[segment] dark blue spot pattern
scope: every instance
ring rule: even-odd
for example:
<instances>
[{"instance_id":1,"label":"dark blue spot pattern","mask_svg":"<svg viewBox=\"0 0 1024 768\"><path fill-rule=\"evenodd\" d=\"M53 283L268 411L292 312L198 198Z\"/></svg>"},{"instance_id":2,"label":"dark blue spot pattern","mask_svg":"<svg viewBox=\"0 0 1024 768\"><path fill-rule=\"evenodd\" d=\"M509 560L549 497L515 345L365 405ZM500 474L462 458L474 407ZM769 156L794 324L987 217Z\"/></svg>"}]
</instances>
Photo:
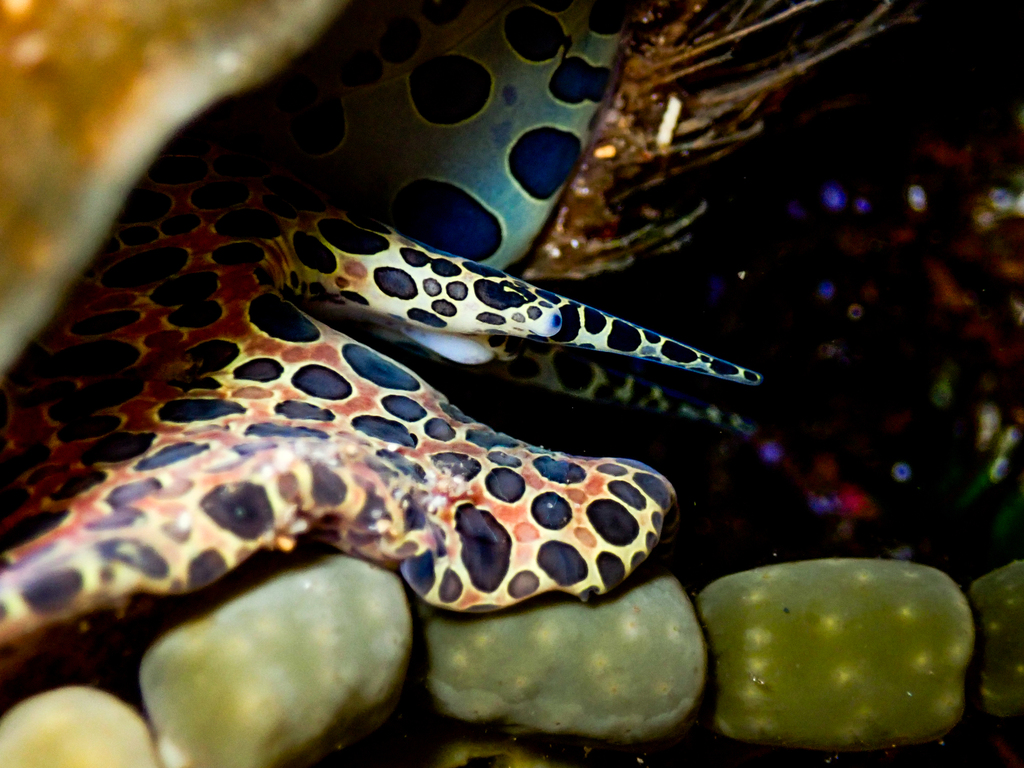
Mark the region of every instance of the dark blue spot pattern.
<instances>
[{"instance_id":1,"label":"dark blue spot pattern","mask_svg":"<svg viewBox=\"0 0 1024 768\"><path fill-rule=\"evenodd\" d=\"M397 193L393 205L393 213L396 226L405 235L445 252L475 260L483 259L493 254L501 244L502 234L498 219L477 200L465 191L451 184L433 180L421 179L412 182Z\"/></svg>"},{"instance_id":2,"label":"dark blue spot pattern","mask_svg":"<svg viewBox=\"0 0 1024 768\"><path fill-rule=\"evenodd\" d=\"M578 157L581 149L581 142L574 134L549 127L542 127L531 130L519 138L510 153L509 162L512 175L532 197L543 200L552 197L566 180Z\"/></svg>"},{"instance_id":3,"label":"dark blue spot pattern","mask_svg":"<svg viewBox=\"0 0 1024 768\"><path fill-rule=\"evenodd\" d=\"M611 71L605 67L593 67L580 57L569 56L559 66L550 80L549 87L552 94L558 99L568 103L577 104L587 100L594 102L601 102Z\"/></svg>"}]
</instances>

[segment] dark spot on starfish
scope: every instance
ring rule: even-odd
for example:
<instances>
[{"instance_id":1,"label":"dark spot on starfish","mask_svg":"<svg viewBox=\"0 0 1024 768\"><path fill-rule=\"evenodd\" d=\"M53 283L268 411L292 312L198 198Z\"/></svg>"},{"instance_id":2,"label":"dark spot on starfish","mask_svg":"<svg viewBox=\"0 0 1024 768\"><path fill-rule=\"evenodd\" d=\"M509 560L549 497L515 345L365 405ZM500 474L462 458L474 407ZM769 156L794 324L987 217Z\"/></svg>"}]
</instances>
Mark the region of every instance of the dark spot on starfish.
<instances>
[{"instance_id":1,"label":"dark spot on starfish","mask_svg":"<svg viewBox=\"0 0 1024 768\"><path fill-rule=\"evenodd\" d=\"M400 566L400 571L404 579L417 594L423 596L429 593L435 581L434 557L432 552L428 551L415 557L405 559Z\"/></svg>"},{"instance_id":2,"label":"dark spot on starfish","mask_svg":"<svg viewBox=\"0 0 1024 768\"><path fill-rule=\"evenodd\" d=\"M158 411L158 417L164 421L179 423L187 423L210 420L225 416L241 414L246 412L245 407L235 402L217 399L179 399L166 402Z\"/></svg>"},{"instance_id":3,"label":"dark spot on starfish","mask_svg":"<svg viewBox=\"0 0 1024 768\"><path fill-rule=\"evenodd\" d=\"M96 549L103 560L119 562L129 566L149 577L155 579L163 579L171 572L168 563L155 548L142 542L124 538L114 538L97 543Z\"/></svg>"},{"instance_id":4,"label":"dark spot on starfish","mask_svg":"<svg viewBox=\"0 0 1024 768\"><path fill-rule=\"evenodd\" d=\"M161 468L195 456L209 449L209 445L190 442L183 442L161 448L156 453L141 460L135 464L134 469L144 471Z\"/></svg>"},{"instance_id":5,"label":"dark spot on starfish","mask_svg":"<svg viewBox=\"0 0 1024 768\"><path fill-rule=\"evenodd\" d=\"M272 239L280 236L280 228L274 217L267 212L255 209L240 209L230 211L221 216L215 224L214 228L217 233L227 237Z\"/></svg>"},{"instance_id":6,"label":"dark spot on starfish","mask_svg":"<svg viewBox=\"0 0 1024 768\"><path fill-rule=\"evenodd\" d=\"M94 471L84 475L70 478L56 491L51 494L50 498L56 501L66 500L85 492L106 480L108 473L101 471Z\"/></svg>"},{"instance_id":7,"label":"dark spot on starfish","mask_svg":"<svg viewBox=\"0 0 1024 768\"><path fill-rule=\"evenodd\" d=\"M212 548L203 551L193 558L188 567L187 589L191 591L208 585L227 572L228 566L220 552Z\"/></svg>"},{"instance_id":8,"label":"dark spot on starfish","mask_svg":"<svg viewBox=\"0 0 1024 768\"><path fill-rule=\"evenodd\" d=\"M167 219L160 225L160 229L163 234L169 236L173 236L190 232L196 229L201 224L201 220L196 214L182 214Z\"/></svg>"},{"instance_id":9,"label":"dark spot on starfish","mask_svg":"<svg viewBox=\"0 0 1024 768\"><path fill-rule=\"evenodd\" d=\"M651 474L643 473L637 473L633 478L634 483L651 498L661 508L665 510L669 509L672 505L673 499L673 494L663 481Z\"/></svg>"},{"instance_id":10,"label":"dark spot on starfish","mask_svg":"<svg viewBox=\"0 0 1024 768\"><path fill-rule=\"evenodd\" d=\"M324 212L327 208L322 199L309 188L292 178L283 176L272 176L263 180L264 184L276 194L280 196L294 207L300 210L314 212Z\"/></svg>"},{"instance_id":11,"label":"dark spot on starfish","mask_svg":"<svg viewBox=\"0 0 1024 768\"><path fill-rule=\"evenodd\" d=\"M379 80L383 73L383 65L380 59L373 52L364 50L355 52L341 67L341 80L344 85L351 87L356 87L373 83Z\"/></svg>"},{"instance_id":12,"label":"dark spot on starfish","mask_svg":"<svg viewBox=\"0 0 1024 768\"><path fill-rule=\"evenodd\" d=\"M352 426L357 430L369 436L374 437L383 441L411 448L417 447L418 439L410 433L406 427L399 422L381 417L369 415L361 415L352 419Z\"/></svg>"},{"instance_id":13,"label":"dark spot on starfish","mask_svg":"<svg viewBox=\"0 0 1024 768\"><path fill-rule=\"evenodd\" d=\"M277 108L286 113L294 113L300 111L314 103L318 96L318 90L315 84L306 74L296 73L290 77L283 83L275 102Z\"/></svg>"},{"instance_id":14,"label":"dark spot on starfish","mask_svg":"<svg viewBox=\"0 0 1024 768\"><path fill-rule=\"evenodd\" d=\"M265 294L254 299L249 304L249 319L258 328L269 336L285 341L298 342L311 342L320 338L320 332L304 314L293 305L272 294Z\"/></svg>"},{"instance_id":15,"label":"dark spot on starfish","mask_svg":"<svg viewBox=\"0 0 1024 768\"><path fill-rule=\"evenodd\" d=\"M561 63L549 81L549 91L559 100L573 104L578 104L586 100L597 103L601 102L610 76L610 70L606 67L594 67L579 56L568 56Z\"/></svg>"},{"instance_id":16,"label":"dark spot on starfish","mask_svg":"<svg viewBox=\"0 0 1024 768\"><path fill-rule=\"evenodd\" d=\"M521 476L513 470L505 467L498 467L491 470L486 477L485 484L488 491L496 498L507 503L513 503L519 500L525 492L525 482Z\"/></svg>"},{"instance_id":17,"label":"dark spot on starfish","mask_svg":"<svg viewBox=\"0 0 1024 768\"><path fill-rule=\"evenodd\" d=\"M433 439L446 442L454 438L456 434L450 425L441 418L435 417L428 420L424 426L424 430L427 435Z\"/></svg>"},{"instance_id":18,"label":"dark spot on starfish","mask_svg":"<svg viewBox=\"0 0 1024 768\"><path fill-rule=\"evenodd\" d=\"M379 267L374 270L374 281L384 294L406 300L414 298L418 293L416 283L408 273L403 270L391 267Z\"/></svg>"},{"instance_id":19,"label":"dark spot on starfish","mask_svg":"<svg viewBox=\"0 0 1024 768\"><path fill-rule=\"evenodd\" d=\"M432 456L431 461L438 469L451 475L468 481L477 476L481 470L480 462L466 454L453 452L442 452Z\"/></svg>"},{"instance_id":20,"label":"dark spot on starfish","mask_svg":"<svg viewBox=\"0 0 1024 768\"><path fill-rule=\"evenodd\" d=\"M335 97L328 99L300 114L292 118L290 125L291 135L299 149L309 155L321 155L329 153L340 145L346 134L346 120L344 108L340 99Z\"/></svg>"},{"instance_id":21,"label":"dark spot on starfish","mask_svg":"<svg viewBox=\"0 0 1024 768\"><path fill-rule=\"evenodd\" d=\"M69 395L49 409L48 414L54 421L67 422L90 415L99 410L124 403L141 393L145 383L136 379L111 379L88 385Z\"/></svg>"},{"instance_id":22,"label":"dark spot on starfish","mask_svg":"<svg viewBox=\"0 0 1024 768\"><path fill-rule=\"evenodd\" d=\"M407 397L399 395L389 395L383 398L382 403L383 407L391 414L405 421L412 422L418 421L428 414L426 409L417 402Z\"/></svg>"},{"instance_id":23,"label":"dark spot on starfish","mask_svg":"<svg viewBox=\"0 0 1024 768\"><path fill-rule=\"evenodd\" d=\"M237 181L217 181L205 185L195 190L191 195L190 200L193 206L199 209L211 210L227 208L245 202L249 196L249 189L247 185Z\"/></svg>"},{"instance_id":24,"label":"dark spot on starfish","mask_svg":"<svg viewBox=\"0 0 1024 768\"><path fill-rule=\"evenodd\" d=\"M271 358L257 358L241 365L234 369L233 374L235 379L263 382L274 381L280 377L283 372L283 367L278 361Z\"/></svg>"},{"instance_id":25,"label":"dark spot on starfish","mask_svg":"<svg viewBox=\"0 0 1024 768\"><path fill-rule=\"evenodd\" d=\"M505 18L504 31L506 39L513 50L528 61L539 62L554 58L563 47L571 43L571 39L567 36L557 18L536 8L524 7L512 11Z\"/></svg>"},{"instance_id":26,"label":"dark spot on starfish","mask_svg":"<svg viewBox=\"0 0 1024 768\"><path fill-rule=\"evenodd\" d=\"M121 418L113 415L103 415L83 418L72 421L58 431L57 436L62 442L70 442L98 437L111 432L121 426Z\"/></svg>"},{"instance_id":27,"label":"dark spot on starfish","mask_svg":"<svg viewBox=\"0 0 1024 768\"><path fill-rule=\"evenodd\" d=\"M461 560L473 586L484 592L493 592L499 587L508 571L512 546L512 539L506 529L488 511L466 504L457 508L455 516L455 529L461 540Z\"/></svg>"},{"instance_id":28,"label":"dark spot on starfish","mask_svg":"<svg viewBox=\"0 0 1024 768\"><path fill-rule=\"evenodd\" d=\"M620 500L637 510L643 510L646 506L646 500L642 493L633 486L627 482L619 480L609 482L608 487L609 491Z\"/></svg>"},{"instance_id":29,"label":"dark spot on starfish","mask_svg":"<svg viewBox=\"0 0 1024 768\"><path fill-rule=\"evenodd\" d=\"M223 312L221 305L215 301L205 301L184 305L167 316L167 321L178 327L189 328L200 328L208 326L220 318Z\"/></svg>"},{"instance_id":30,"label":"dark spot on starfish","mask_svg":"<svg viewBox=\"0 0 1024 768\"><path fill-rule=\"evenodd\" d=\"M328 440L328 434L322 430L306 427L287 426L264 422L250 425L245 429L245 435L251 437L310 438Z\"/></svg>"},{"instance_id":31,"label":"dark spot on starfish","mask_svg":"<svg viewBox=\"0 0 1024 768\"><path fill-rule=\"evenodd\" d=\"M522 135L516 142L509 154L509 168L512 175L529 195L542 201L550 198L562 187L578 158L582 147L579 137L571 133L546 126L534 129Z\"/></svg>"},{"instance_id":32,"label":"dark spot on starfish","mask_svg":"<svg viewBox=\"0 0 1024 768\"><path fill-rule=\"evenodd\" d=\"M326 466L320 463L311 464L313 498L316 503L324 505L337 506L342 504L347 496L347 487L343 479Z\"/></svg>"},{"instance_id":33,"label":"dark spot on starfish","mask_svg":"<svg viewBox=\"0 0 1024 768\"><path fill-rule=\"evenodd\" d=\"M216 291L218 284L217 274L211 271L192 273L167 280L151 292L150 297L154 302L163 306L176 306L191 302L203 301Z\"/></svg>"},{"instance_id":34,"label":"dark spot on starfish","mask_svg":"<svg viewBox=\"0 0 1024 768\"><path fill-rule=\"evenodd\" d=\"M377 385L386 388L407 391L417 391L420 387L420 383L412 376L387 359L366 347L352 343L348 343L342 349L342 355L357 374Z\"/></svg>"},{"instance_id":35,"label":"dark spot on starfish","mask_svg":"<svg viewBox=\"0 0 1024 768\"><path fill-rule=\"evenodd\" d=\"M639 524L620 502L609 499L598 499L589 504L586 511L588 519L595 530L605 541L616 546L625 546L634 541L640 532Z\"/></svg>"},{"instance_id":36,"label":"dark spot on starfish","mask_svg":"<svg viewBox=\"0 0 1024 768\"><path fill-rule=\"evenodd\" d=\"M519 468L523 463L517 458L501 451L494 451L488 454L487 458L493 463L506 467Z\"/></svg>"},{"instance_id":37,"label":"dark spot on starfish","mask_svg":"<svg viewBox=\"0 0 1024 768\"><path fill-rule=\"evenodd\" d=\"M522 599L531 595L536 592L539 587L539 579L535 573L523 570L518 573L510 579L507 589L509 596L515 599Z\"/></svg>"},{"instance_id":38,"label":"dark spot on starfish","mask_svg":"<svg viewBox=\"0 0 1024 768\"><path fill-rule=\"evenodd\" d=\"M246 263L257 263L263 260L266 252L259 245L249 242L236 242L215 248L210 257L217 263L227 266Z\"/></svg>"},{"instance_id":39,"label":"dark spot on starfish","mask_svg":"<svg viewBox=\"0 0 1024 768\"><path fill-rule=\"evenodd\" d=\"M0 552L4 552L36 539L60 525L70 513L66 510L47 512L38 512L29 517L20 520L0 536ZM15 509L27 500L29 494L21 488L9 490L0 495L0 508L6 513L11 507L15 490L20 498L23 494L24 500L14 505Z\"/></svg>"},{"instance_id":40,"label":"dark spot on starfish","mask_svg":"<svg viewBox=\"0 0 1024 768\"><path fill-rule=\"evenodd\" d=\"M589 571L586 561L573 546L560 541L548 541L540 546L537 556L537 564L546 574L560 586L568 586L578 583L586 578Z\"/></svg>"},{"instance_id":41,"label":"dark spot on starfish","mask_svg":"<svg viewBox=\"0 0 1024 768\"><path fill-rule=\"evenodd\" d=\"M159 234L156 229L150 226L135 226L121 230L118 234L119 238L125 245L130 246L142 245L152 242L158 238Z\"/></svg>"},{"instance_id":42,"label":"dark spot on starfish","mask_svg":"<svg viewBox=\"0 0 1024 768\"><path fill-rule=\"evenodd\" d=\"M625 16L625 0L596 0L592 6L588 24L592 32L604 35L611 35L616 34L621 30Z\"/></svg>"},{"instance_id":43,"label":"dark spot on starfish","mask_svg":"<svg viewBox=\"0 0 1024 768\"><path fill-rule=\"evenodd\" d=\"M255 540L272 528L274 519L272 506L265 490L262 486L249 482L223 484L211 490L200 500L199 506L215 523L242 539Z\"/></svg>"},{"instance_id":44,"label":"dark spot on starfish","mask_svg":"<svg viewBox=\"0 0 1024 768\"><path fill-rule=\"evenodd\" d=\"M483 204L468 192L450 183L428 179L417 179L407 185L396 194L392 207L396 227L404 234L442 251L471 259L481 259L492 255L500 246L502 239L501 226L496 216L485 208ZM446 262L437 259L434 264Z\"/></svg>"},{"instance_id":45,"label":"dark spot on starfish","mask_svg":"<svg viewBox=\"0 0 1024 768\"><path fill-rule=\"evenodd\" d=\"M461 578L455 572L450 569L446 569L438 591L438 598L443 603L452 603L460 597L463 591L463 586Z\"/></svg>"},{"instance_id":46,"label":"dark spot on starfish","mask_svg":"<svg viewBox=\"0 0 1024 768\"><path fill-rule=\"evenodd\" d=\"M581 466L569 461L555 459L549 456L542 456L534 459L534 466L542 476L552 482L563 484L572 484L582 482L586 477L586 472Z\"/></svg>"},{"instance_id":47,"label":"dark spot on starfish","mask_svg":"<svg viewBox=\"0 0 1024 768\"><path fill-rule=\"evenodd\" d=\"M431 59L415 68L410 74L408 79L411 98L418 113L430 123L449 125L461 122L480 112L487 102L491 87L491 78L486 68L474 60L458 55L446 55ZM452 83L457 83L459 87L453 87Z\"/></svg>"},{"instance_id":48,"label":"dark spot on starfish","mask_svg":"<svg viewBox=\"0 0 1024 768\"><path fill-rule=\"evenodd\" d=\"M42 575L29 582L22 590L22 597L32 610L41 613L50 613L62 610L72 602L82 589L84 584L83 577L78 570L70 568L61 568Z\"/></svg>"},{"instance_id":49,"label":"dark spot on starfish","mask_svg":"<svg viewBox=\"0 0 1024 768\"><path fill-rule=\"evenodd\" d=\"M166 278L182 269L188 260L188 252L184 249L176 247L161 247L147 250L124 259L109 268L103 275L101 282L104 286L114 288L128 288L137 287Z\"/></svg>"},{"instance_id":50,"label":"dark spot on starfish","mask_svg":"<svg viewBox=\"0 0 1024 768\"><path fill-rule=\"evenodd\" d=\"M371 255L382 252L388 249L390 245L389 240L379 234L357 227L348 221L335 218L327 218L318 222L318 230L327 242L342 251L347 253L361 255Z\"/></svg>"},{"instance_id":51,"label":"dark spot on starfish","mask_svg":"<svg viewBox=\"0 0 1024 768\"><path fill-rule=\"evenodd\" d=\"M151 180L160 184L174 185L191 183L202 180L208 173L207 164L201 157L166 155L157 160L149 170L148 175Z\"/></svg>"},{"instance_id":52,"label":"dark spot on starfish","mask_svg":"<svg viewBox=\"0 0 1024 768\"><path fill-rule=\"evenodd\" d=\"M304 402L289 400L277 404L274 408L274 412L287 418L296 419L314 420L327 422L334 421L335 417L334 413L326 409Z\"/></svg>"},{"instance_id":53,"label":"dark spot on starfish","mask_svg":"<svg viewBox=\"0 0 1024 768\"><path fill-rule=\"evenodd\" d=\"M601 552L597 558L597 565L598 571L606 590L610 589L617 585L624 580L626 573L625 567L620 558L613 554L608 552Z\"/></svg>"},{"instance_id":54,"label":"dark spot on starfish","mask_svg":"<svg viewBox=\"0 0 1024 768\"><path fill-rule=\"evenodd\" d=\"M531 504L531 515L538 524L547 530L559 530L565 527L572 519L572 511L568 502L557 493L549 491L538 495Z\"/></svg>"},{"instance_id":55,"label":"dark spot on starfish","mask_svg":"<svg viewBox=\"0 0 1024 768\"><path fill-rule=\"evenodd\" d=\"M390 22L387 29L380 42L379 48L381 56L384 60L394 63L405 62L414 55L419 45L421 37L419 26L412 19L401 17Z\"/></svg>"},{"instance_id":56,"label":"dark spot on starfish","mask_svg":"<svg viewBox=\"0 0 1024 768\"><path fill-rule=\"evenodd\" d=\"M149 449L155 437L155 433L142 433L120 432L105 436L82 454L81 461L87 465L103 462L118 462L137 457Z\"/></svg>"},{"instance_id":57,"label":"dark spot on starfish","mask_svg":"<svg viewBox=\"0 0 1024 768\"><path fill-rule=\"evenodd\" d=\"M352 387L346 379L336 372L327 367L315 364L309 364L299 369L292 377L292 384L301 391L309 395L323 399L338 400L347 398L352 392Z\"/></svg>"},{"instance_id":58,"label":"dark spot on starfish","mask_svg":"<svg viewBox=\"0 0 1024 768\"><path fill-rule=\"evenodd\" d=\"M322 243L316 238L301 232L296 232L293 237L293 244L295 252L301 262L306 266L325 274L333 273L337 268L337 260L334 254Z\"/></svg>"},{"instance_id":59,"label":"dark spot on starfish","mask_svg":"<svg viewBox=\"0 0 1024 768\"><path fill-rule=\"evenodd\" d=\"M219 175L230 177L261 177L269 173L270 169L268 165L261 160L250 156L234 154L225 154L216 158L213 162L213 168Z\"/></svg>"}]
</instances>

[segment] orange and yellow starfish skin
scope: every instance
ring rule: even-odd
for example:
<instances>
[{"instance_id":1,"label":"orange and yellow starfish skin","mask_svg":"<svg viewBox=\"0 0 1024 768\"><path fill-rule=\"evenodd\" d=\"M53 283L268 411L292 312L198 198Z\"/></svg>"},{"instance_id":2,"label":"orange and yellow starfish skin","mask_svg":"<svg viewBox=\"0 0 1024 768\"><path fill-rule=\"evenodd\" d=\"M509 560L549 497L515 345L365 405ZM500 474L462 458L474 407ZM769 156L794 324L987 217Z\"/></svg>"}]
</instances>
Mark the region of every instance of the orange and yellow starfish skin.
<instances>
[{"instance_id":1,"label":"orange and yellow starfish skin","mask_svg":"<svg viewBox=\"0 0 1024 768\"><path fill-rule=\"evenodd\" d=\"M364 320L376 313L384 324L470 334L495 327L494 314L509 331L535 336L562 315L561 298L473 262L433 253L378 224L346 216L302 184L259 161L200 146L196 154L167 156L155 167L178 172L180 183L149 181L132 195L115 239L73 293L66 310L36 342L3 385L6 420L0 466L0 534L7 564L0 572L0 643L54 621L118 604L132 594L184 592L204 586L260 548L291 548L297 536L312 536L400 570L413 589L430 603L458 610L492 610L553 589L584 596L604 592L622 580L653 548L676 499L668 481L644 465L625 460L576 458L527 445L469 419L414 373L297 308L341 307ZM466 316L458 325L396 310L404 303L440 318Z\"/></svg>"}]
</instances>

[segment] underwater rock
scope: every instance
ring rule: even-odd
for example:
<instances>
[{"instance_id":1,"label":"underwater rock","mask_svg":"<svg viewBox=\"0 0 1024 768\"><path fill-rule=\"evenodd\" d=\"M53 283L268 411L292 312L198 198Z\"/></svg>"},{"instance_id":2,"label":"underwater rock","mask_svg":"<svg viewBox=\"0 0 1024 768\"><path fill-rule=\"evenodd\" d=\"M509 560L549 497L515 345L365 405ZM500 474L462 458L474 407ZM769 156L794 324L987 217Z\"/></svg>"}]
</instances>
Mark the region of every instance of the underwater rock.
<instances>
[{"instance_id":1,"label":"underwater rock","mask_svg":"<svg viewBox=\"0 0 1024 768\"><path fill-rule=\"evenodd\" d=\"M8 711L0 721L0 764L6 768L159 768L146 723L133 709L112 695L94 688L67 686L33 696Z\"/></svg>"},{"instance_id":2,"label":"underwater rock","mask_svg":"<svg viewBox=\"0 0 1024 768\"><path fill-rule=\"evenodd\" d=\"M949 577L935 569L907 562L860 559L824 559L768 566L730 575L713 582L697 596L698 610L707 632L712 685L709 690L708 725L721 734L747 742L826 750L871 750L938 739L958 722L963 710L965 673L973 647L974 631L968 601Z\"/></svg>"},{"instance_id":3,"label":"underwater rock","mask_svg":"<svg viewBox=\"0 0 1024 768\"><path fill-rule=\"evenodd\" d=\"M588 768L587 748L561 744L557 745L524 739L514 739L501 732L418 711L414 717L396 717L365 739L339 753L336 763L326 760L317 768L339 768L343 765L361 768Z\"/></svg>"},{"instance_id":4,"label":"underwater rock","mask_svg":"<svg viewBox=\"0 0 1024 768\"><path fill-rule=\"evenodd\" d=\"M260 768L301 761L312 763L326 752L354 741L376 729L393 711L403 684L411 645L411 618L401 581L393 573L351 557L335 554L273 576L248 591L169 631L147 651L140 669L141 691L166 768Z\"/></svg>"},{"instance_id":5,"label":"underwater rock","mask_svg":"<svg viewBox=\"0 0 1024 768\"><path fill-rule=\"evenodd\" d=\"M109 0L34 2L4 2L0 39L0 190L0 362L3 371L21 349L24 341L46 321L67 289L100 245L128 192L163 143L185 122L218 98L246 89L268 77L315 40L347 0L148 0L144 2Z\"/></svg>"},{"instance_id":6,"label":"underwater rock","mask_svg":"<svg viewBox=\"0 0 1024 768\"><path fill-rule=\"evenodd\" d=\"M969 596L978 618L978 684L975 697L981 709L990 714L1002 717L1024 716L1024 559L996 569L973 582L969 590Z\"/></svg>"},{"instance_id":7,"label":"underwater rock","mask_svg":"<svg viewBox=\"0 0 1024 768\"><path fill-rule=\"evenodd\" d=\"M426 683L439 713L470 722L494 723L511 732L562 735L597 743L622 745L671 741L683 735L692 720L703 689L706 666L704 641L692 607L677 579L660 569L654 575L587 603L560 597L485 616L467 616L422 608L429 668Z\"/></svg>"}]
</instances>

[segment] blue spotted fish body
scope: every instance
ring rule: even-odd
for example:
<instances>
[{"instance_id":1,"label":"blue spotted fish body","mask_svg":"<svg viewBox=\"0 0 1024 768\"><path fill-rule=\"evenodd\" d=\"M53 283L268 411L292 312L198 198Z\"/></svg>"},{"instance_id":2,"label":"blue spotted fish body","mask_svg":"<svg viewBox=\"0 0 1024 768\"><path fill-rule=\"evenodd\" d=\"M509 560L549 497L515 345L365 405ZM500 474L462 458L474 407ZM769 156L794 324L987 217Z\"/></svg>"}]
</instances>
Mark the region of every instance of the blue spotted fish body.
<instances>
[{"instance_id":1,"label":"blue spotted fish body","mask_svg":"<svg viewBox=\"0 0 1024 768\"><path fill-rule=\"evenodd\" d=\"M211 122L210 133L222 143L259 151L334 197L344 208L361 210L433 248L502 268L524 255L549 215L588 138L591 125L609 83L623 19L623 2L574 0L434 2L418 0L354 3L317 47L281 81L218 112L229 119Z\"/></svg>"}]
</instances>

